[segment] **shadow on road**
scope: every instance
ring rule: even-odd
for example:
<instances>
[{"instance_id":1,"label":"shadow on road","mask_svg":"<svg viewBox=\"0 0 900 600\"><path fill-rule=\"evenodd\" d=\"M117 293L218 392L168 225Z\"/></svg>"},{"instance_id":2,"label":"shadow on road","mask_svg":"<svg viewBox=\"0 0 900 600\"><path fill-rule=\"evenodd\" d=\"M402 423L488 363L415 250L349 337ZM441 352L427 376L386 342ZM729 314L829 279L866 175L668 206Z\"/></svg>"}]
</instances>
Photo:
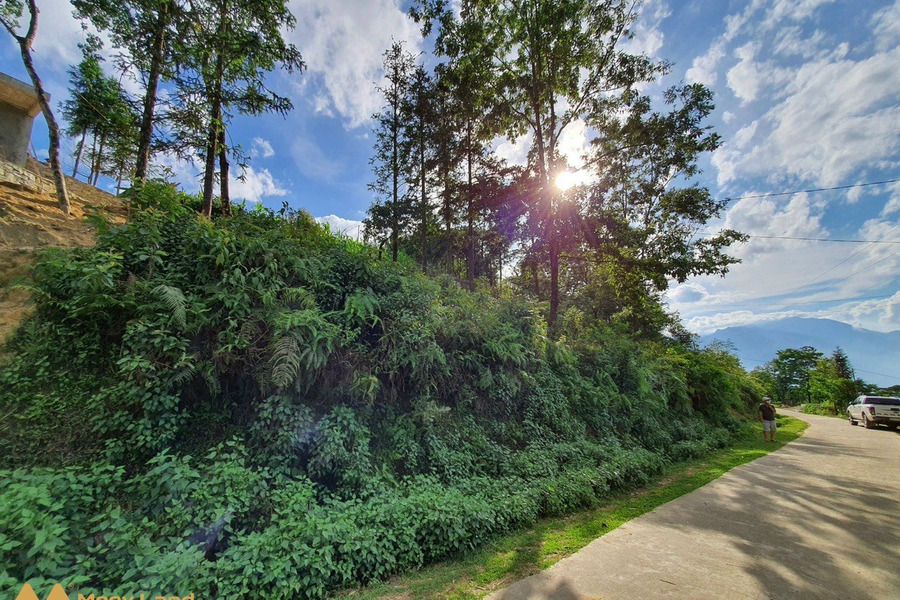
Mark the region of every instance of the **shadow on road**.
<instances>
[{"instance_id":1,"label":"shadow on road","mask_svg":"<svg viewBox=\"0 0 900 600\"><path fill-rule=\"evenodd\" d=\"M900 492L896 475L888 480L861 475L856 469L862 462L881 461L885 470L896 470L896 446L888 442L895 456L878 456L885 447L874 443L871 457L858 448L858 439L853 444L806 435L751 468L734 474L744 480L741 486L711 486L705 490L705 501L716 514L712 519L705 511L683 511L681 523L660 523L686 531L709 530L725 536L745 558L745 571L759 582L770 598L832 598L870 600L885 600L883 593L872 591L871 583L860 576L858 564L884 574L879 583L896 588L896 598L900 598L900 530L897 499Z\"/></svg>"}]
</instances>

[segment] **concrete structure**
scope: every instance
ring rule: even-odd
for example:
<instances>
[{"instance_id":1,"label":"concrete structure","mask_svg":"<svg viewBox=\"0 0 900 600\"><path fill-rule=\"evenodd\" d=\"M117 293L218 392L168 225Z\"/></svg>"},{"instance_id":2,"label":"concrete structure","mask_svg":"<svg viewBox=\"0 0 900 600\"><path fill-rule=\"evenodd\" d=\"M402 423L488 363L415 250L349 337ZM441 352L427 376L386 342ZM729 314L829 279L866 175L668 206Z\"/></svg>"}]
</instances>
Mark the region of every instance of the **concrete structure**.
<instances>
[{"instance_id":1,"label":"concrete structure","mask_svg":"<svg viewBox=\"0 0 900 600\"><path fill-rule=\"evenodd\" d=\"M37 93L33 86L4 74L0 72L0 157L14 164L22 166L26 164L34 117L41 111Z\"/></svg>"}]
</instances>

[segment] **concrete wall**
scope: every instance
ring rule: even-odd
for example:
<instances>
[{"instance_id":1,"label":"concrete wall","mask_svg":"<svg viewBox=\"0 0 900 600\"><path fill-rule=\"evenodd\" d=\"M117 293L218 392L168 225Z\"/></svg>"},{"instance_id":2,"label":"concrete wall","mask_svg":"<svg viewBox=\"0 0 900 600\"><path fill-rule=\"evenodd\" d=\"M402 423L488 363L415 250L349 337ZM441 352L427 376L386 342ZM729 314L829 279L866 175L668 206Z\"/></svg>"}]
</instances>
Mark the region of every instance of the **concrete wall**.
<instances>
[{"instance_id":1,"label":"concrete wall","mask_svg":"<svg viewBox=\"0 0 900 600\"><path fill-rule=\"evenodd\" d=\"M15 164L24 166L26 162L27 152L31 137L33 121L33 117L27 113L0 101L0 157Z\"/></svg>"}]
</instances>

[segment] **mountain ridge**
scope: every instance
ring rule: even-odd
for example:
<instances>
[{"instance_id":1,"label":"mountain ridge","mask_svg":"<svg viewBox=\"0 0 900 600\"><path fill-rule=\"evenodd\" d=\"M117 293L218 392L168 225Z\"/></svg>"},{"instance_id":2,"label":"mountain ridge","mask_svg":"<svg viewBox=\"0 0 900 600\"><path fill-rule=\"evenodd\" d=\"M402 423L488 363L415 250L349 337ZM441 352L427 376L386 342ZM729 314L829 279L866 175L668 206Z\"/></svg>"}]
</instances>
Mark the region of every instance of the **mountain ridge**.
<instances>
[{"instance_id":1,"label":"mountain ridge","mask_svg":"<svg viewBox=\"0 0 900 600\"><path fill-rule=\"evenodd\" d=\"M745 368L750 369L760 366L773 359L779 350L804 346L811 346L828 356L839 346L846 353L859 378L884 387L900 384L900 330L882 332L856 327L840 321L802 317L791 317L777 320L723 328L699 337L700 344L705 347L717 340L733 343L736 354Z\"/></svg>"}]
</instances>

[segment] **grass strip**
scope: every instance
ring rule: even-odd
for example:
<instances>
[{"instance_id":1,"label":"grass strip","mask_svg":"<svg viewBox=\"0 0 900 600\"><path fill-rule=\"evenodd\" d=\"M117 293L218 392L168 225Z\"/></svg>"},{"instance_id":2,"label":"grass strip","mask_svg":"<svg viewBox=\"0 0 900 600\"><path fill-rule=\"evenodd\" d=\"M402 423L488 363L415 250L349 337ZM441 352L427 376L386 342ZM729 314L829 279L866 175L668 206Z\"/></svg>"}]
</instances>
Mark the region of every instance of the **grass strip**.
<instances>
[{"instance_id":1,"label":"grass strip","mask_svg":"<svg viewBox=\"0 0 900 600\"><path fill-rule=\"evenodd\" d=\"M778 440L775 444L763 442L761 423L756 423L730 447L719 450L699 459L674 464L667 469L656 482L640 489L615 495L594 509L564 517L541 520L529 529L510 533L483 547L461 556L395 577L387 581L343 592L340 596L357 600L410 600L414 599L471 600L480 598L515 581L539 572L582 548L595 539L644 513L707 484L737 466L759 458L799 437L808 425L799 419L778 415Z\"/></svg>"}]
</instances>

